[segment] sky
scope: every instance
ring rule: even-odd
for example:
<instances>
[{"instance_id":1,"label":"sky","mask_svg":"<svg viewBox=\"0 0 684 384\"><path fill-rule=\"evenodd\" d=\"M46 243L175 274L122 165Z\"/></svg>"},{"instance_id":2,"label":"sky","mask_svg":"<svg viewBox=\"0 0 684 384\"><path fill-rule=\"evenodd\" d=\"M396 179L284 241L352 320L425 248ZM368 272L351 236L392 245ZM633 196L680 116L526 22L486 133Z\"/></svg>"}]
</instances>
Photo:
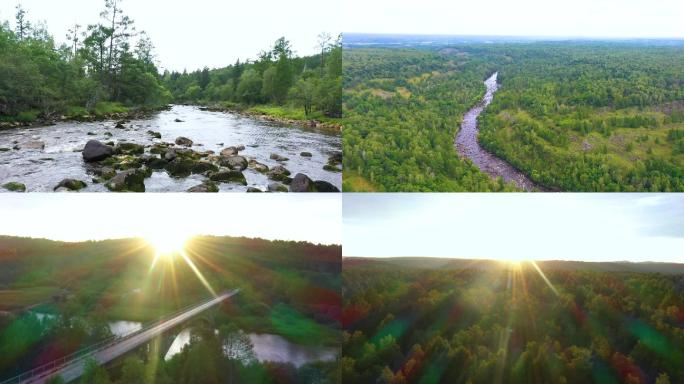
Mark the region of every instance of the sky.
<instances>
[{"instance_id":1,"label":"sky","mask_svg":"<svg viewBox=\"0 0 684 384\"><path fill-rule=\"evenodd\" d=\"M416 256L449 257L471 259L526 260L637 261L684 262L684 194L501 194L487 193L482 194L345 194L343 201L343 255L370 257Z\"/></svg>"},{"instance_id":2,"label":"sky","mask_svg":"<svg viewBox=\"0 0 684 384\"><path fill-rule=\"evenodd\" d=\"M279 37L284 36L292 42L295 52L301 55L315 54L318 33L327 32L335 37L341 30L339 17L342 0L250 0L246 1L224 0L122 0L121 6L125 13L134 20L138 30L145 30L156 46L157 58L162 68L179 71L200 69L206 66L210 68L225 67L239 59L254 59L260 51L269 49ZM21 0L22 7L27 10L29 21L46 21L49 32L61 43L65 41L67 32L75 23L85 26L98 22L100 13L104 8L104 0ZM1 0L0 5L0 20L9 20L14 23L15 8L19 0Z\"/></svg>"},{"instance_id":3,"label":"sky","mask_svg":"<svg viewBox=\"0 0 684 384\"><path fill-rule=\"evenodd\" d=\"M99 194L32 194L4 194L0 200L0 210L3 218L0 222L0 235L29 237L68 241L96 240L150 236L165 232L188 236L195 235L220 235L255 237L271 240L284 240L307 241L320 244L341 244L341 198L339 194Z\"/></svg>"},{"instance_id":4,"label":"sky","mask_svg":"<svg viewBox=\"0 0 684 384\"><path fill-rule=\"evenodd\" d=\"M680 0L493 0L483 1L461 0L371 0L344 0L344 10L342 14L343 32L364 33L435 34L514 36L541 36L606 37L684 37L684 23L681 18L684 13L684 1Z\"/></svg>"}]
</instances>

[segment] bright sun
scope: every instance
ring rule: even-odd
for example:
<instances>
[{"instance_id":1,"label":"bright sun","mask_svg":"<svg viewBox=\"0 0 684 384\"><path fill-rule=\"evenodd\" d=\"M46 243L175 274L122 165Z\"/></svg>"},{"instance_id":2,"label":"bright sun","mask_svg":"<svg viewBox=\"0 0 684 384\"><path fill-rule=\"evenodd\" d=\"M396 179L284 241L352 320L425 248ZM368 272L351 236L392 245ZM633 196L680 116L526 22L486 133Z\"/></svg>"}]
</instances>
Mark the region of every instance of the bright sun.
<instances>
[{"instance_id":1,"label":"bright sun","mask_svg":"<svg viewBox=\"0 0 684 384\"><path fill-rule=\"evenodd\" d=\"M171 232L162 232L149 235L145 238L148 243L153 246L158 254L164 256L171 256L184 250L187 241L189 236Z\"/></svg>"}]
</instances>

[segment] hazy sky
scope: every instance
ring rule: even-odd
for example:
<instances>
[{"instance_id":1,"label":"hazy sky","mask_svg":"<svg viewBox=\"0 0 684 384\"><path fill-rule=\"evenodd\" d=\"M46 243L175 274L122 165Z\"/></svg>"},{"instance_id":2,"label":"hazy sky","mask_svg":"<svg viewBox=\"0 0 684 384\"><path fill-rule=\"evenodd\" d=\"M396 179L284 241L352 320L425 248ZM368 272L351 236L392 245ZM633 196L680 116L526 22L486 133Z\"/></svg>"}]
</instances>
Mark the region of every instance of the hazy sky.
<instances>
[{"instance_id":1,"label":"hazy sky","mask_svg":"<svg viewBox=\"0 0 684 384\"><path fill-rule=\"evenodd\" d=\"M618 37L684 37L684 1L680 0L495 0L483 1L461 0L371 0L344 0L343 32L427 34L500 35Z\"/></svg>"},{"instance_id":2,"label":"hazy sky","mask_svg":"<svg viewBox=\"0 0 684 384\"><path fill-rule=\"evenodd\" d=\"M0 222L0 235L10 235L46 238L69 241L150 236L166 228L172 233L241 236L303 241L326 244L341 244L341 198L339 194L183 194L97 194L4 194L0 200L0 210L3 218Z\"/></svg>"},{"instance_id":3,"label":"hazy sky","mask_svg":"<svg viewBox=\"0 0 684 384\"><path fill-rule=\"evenodd\" d=\"M175 70L221 67L234 63L236 59L256 58L258 53L271 47L277 38L285 36L292 42L296 52L300 54L310 54L314 52L318 34L325 31L334 35L342 31L339 22L342 0L248 0L244 1L228 0L122 0L121 5L125 13L133 19L138 30L145 30L154 42L158 58L162 67ZM20 0L21 4L29 12L28 16L31 21L46 21L49 30L59 42L64 42L68 30L76 23L84 26L98 22L100 13L104 7L104 0ZM0 0L0 19L14 21L15 8L19 0Z\"/></svg>"},{"instance_id":4,"label":"hazy sky","mask_svg":"<svg viewBox=\"0 0 684 384\"><path fill-rule=\"evenodd\" d=\"M490 194L345 194L343 201L343 255L350 256L385 257L390 256L425 256L496 259L548 259L594 261L615 260L684 262L684 194Z\"/></svg>"}]
</instances>

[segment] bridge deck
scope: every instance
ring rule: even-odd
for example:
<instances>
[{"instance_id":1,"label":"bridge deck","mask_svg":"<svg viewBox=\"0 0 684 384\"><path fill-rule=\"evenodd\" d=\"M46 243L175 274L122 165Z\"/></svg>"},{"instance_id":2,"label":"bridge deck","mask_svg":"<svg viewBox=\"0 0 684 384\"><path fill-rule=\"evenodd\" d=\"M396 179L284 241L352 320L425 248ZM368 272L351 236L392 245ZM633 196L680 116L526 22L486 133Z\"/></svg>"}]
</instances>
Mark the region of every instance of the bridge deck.
<instances>
[{"instance_id":1,"label":"bridge deck","mask_svg":"<svg viewBox=\"0 0 684 384\"><path fill-rule=\"evenodd\" d=\"M236 289L222 294L208 301L198 305L168 319L150 326L123 338L117 339L110 343L96 349L89 353L78 357L59 365L52 369L29 375L22 375L16 378L0 383L1 384L42 384L51 378L59 376L66 382L70 382L80 377L83 373L86 361L93 359L101 365L105 364L117 358L149 341L158 335L188 320L194 316L237 294L240 291Z\"/></svg>"}]
</instances>

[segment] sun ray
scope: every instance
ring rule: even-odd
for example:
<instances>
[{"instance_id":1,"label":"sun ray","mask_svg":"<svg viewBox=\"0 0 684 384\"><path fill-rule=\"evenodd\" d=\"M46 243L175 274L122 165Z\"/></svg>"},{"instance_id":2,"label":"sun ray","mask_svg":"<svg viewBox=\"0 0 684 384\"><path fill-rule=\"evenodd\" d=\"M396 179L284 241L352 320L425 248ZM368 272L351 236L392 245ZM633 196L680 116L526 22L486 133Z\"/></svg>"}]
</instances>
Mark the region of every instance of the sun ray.
<instances>
[{"instance_id":1,"label":"sun ray","mask_svg":"<svg viewBox=\"0 0 684 384\"><path fill-rule=\"evenodd\" d=\"M530 262L534 267L549 287L554 293L556 296L560 296L558 292L537 264L534 260L530 260Z\"/></svg>"},{"instance_id":2,"label":"sun ray","mask_svg":"<svg viewBox=\"0 0 684 384\"><path fill-rule=\"evenodd\" d=\"M214 297L218 297L214 290L209 283L202 274L184 250L181 250L179 253L184 260L193 271L202 283Z\"/></svg>"}]
</instances>

